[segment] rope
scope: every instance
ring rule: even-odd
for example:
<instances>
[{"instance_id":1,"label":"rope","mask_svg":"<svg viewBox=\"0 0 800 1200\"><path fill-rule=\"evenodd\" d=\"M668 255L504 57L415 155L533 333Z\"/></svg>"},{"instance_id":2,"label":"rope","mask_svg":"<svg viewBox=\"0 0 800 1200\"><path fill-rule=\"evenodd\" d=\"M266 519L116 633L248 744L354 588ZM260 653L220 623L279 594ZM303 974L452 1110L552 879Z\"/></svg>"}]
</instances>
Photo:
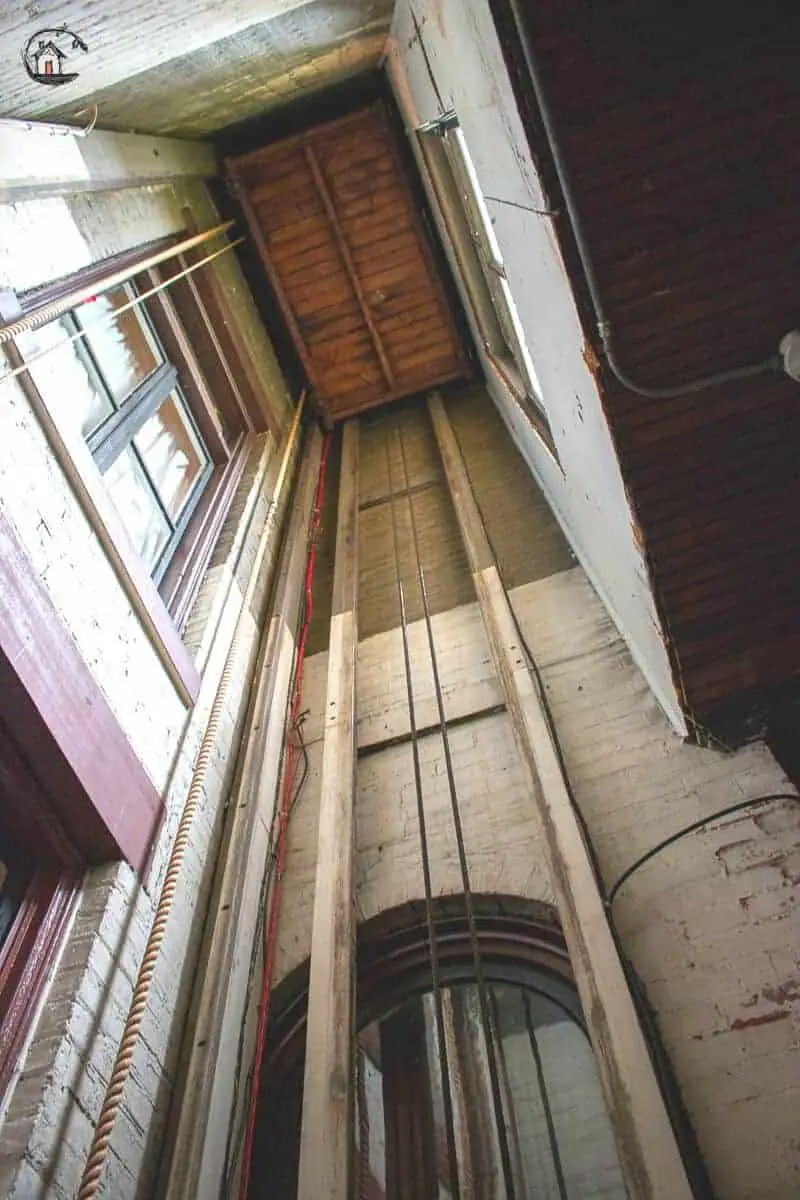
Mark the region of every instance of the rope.
<instances>
[{"instance_id":1,"label":"rope","mask_svg":"<svg viewBox=\"0 0 800 1200\"><path fill-rule=\"evenodd\" d=\"M20 334L39 328L74 308L80 304L128 281L136 275L209 240L217 234L226 232L235 222L229 221L199 233L117 271L104 278L82 286L42 307L37 309L7 325L0 327L0 345L6 344Z\"/></svg>"},{"instance_id":2,"label":"rope","mask_svg":"<svg viewBox=\"0 0 800 1200\"><path fill-rule=\"evenodd\" d=\"M255 592L298 431L305 398L304 392L296 408L266 522L261 534L252 571L240 605L236 625L202 739L190 786L170 854L169 861L112 1072L103 1101L76 1200L92 1200L99 1192L103 1170L148 1004L150 989L176 894L194 820L203 794L207 769L218 731L245 628L244 620Z\"/></svg>"}]
</instances>

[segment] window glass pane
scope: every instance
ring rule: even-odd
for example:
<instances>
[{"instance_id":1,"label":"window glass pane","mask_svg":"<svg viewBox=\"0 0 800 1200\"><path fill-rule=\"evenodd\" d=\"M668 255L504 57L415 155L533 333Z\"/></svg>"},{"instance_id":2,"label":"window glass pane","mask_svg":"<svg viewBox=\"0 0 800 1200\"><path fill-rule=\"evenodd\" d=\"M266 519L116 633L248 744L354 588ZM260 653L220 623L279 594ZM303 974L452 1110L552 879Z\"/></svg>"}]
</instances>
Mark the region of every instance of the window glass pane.
<instances>
[{"instance_id":1,"label":"window glass pane","mask_svg":"<svg viewBox=\"0 0 800 1200\"><path fill-rule=\"evenodd\" d=\"M120 288L101 295L76 309L75 314L83 328L87 330L87 341L113 397L119 403L159 365L165 360L142 314L136 309L131 309L115 319L109 320L112 313L130 300L132 295Z\"/></svg>"},{"instance_id":2,"label":"window glass pane","mask_svg":"<svg viewBox=\"0 0 800 1200\"><path fill-rule=\"evenodd\" d=\"M39 329L20 336L17 340L22 356L27 359L40 352L62 344L31 365L30 374L39 391L46 397L48 405L57 421L70 422L78 428L82 436L87 437L114 411L112 403L82 357L77 342L66 342L72 331L68 324L53 322Z\"/></svg>"},{"instance_id":3,"label":"window glass pane","mask_svg":"<svg viewBox=\"0 0 800 1200\"><path fill-rule=\"evenodd\" d=\"M443 1015L453 1118L453 1133L461 1191L490 1200L500 1200L506 1193L490 1070L490 1055L496 1067L512 1177L517 1195L552 1200L572 1196L587 1200L623 1200L627 1196L593 1054L586 1034L558 998L567 988L549 979L552 996L514 985L490 984L487 995L497 1036L496 1058L485 1040L477 987L465 984L442 991ZM359 1034L356 1082L358 1169L361 1194L445 1198L456 1190L450 1176L434 1002L431 994L410 1000Z\"/></svg>"},{"instance_id":4,"label":"window glass pane","mask_svg":"<svg viewBox=\"0 0 800 1200\"><path fill-rule=\"evenodd\" d=\"M193 429L180 394L175 391L144 424L134 440L151 479L171 519L177 521L208 462L208 457Z\"/></svg>"},{"instance_id":5,"label":"window glass pane","mask_svg":"<svg viewBox=\"0 0 800 1200\"><path fill-rule=\"evenodd\" d=\"M135 546L148 568L152 571L171 534L171 529L159 506L158 502L145 473L132 448L128 447L114 462L105 474L104 479L120 516Z\"/></svg>"}]
</instances>

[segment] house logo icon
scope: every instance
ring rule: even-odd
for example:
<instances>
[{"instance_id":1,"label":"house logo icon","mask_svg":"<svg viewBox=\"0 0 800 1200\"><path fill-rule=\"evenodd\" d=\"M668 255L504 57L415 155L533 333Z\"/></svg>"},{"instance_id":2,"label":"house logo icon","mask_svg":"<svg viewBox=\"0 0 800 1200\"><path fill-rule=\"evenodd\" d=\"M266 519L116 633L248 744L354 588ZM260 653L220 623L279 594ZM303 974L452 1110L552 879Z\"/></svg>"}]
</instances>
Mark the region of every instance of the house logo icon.
<instances>
[{"instance_id":1,"label":"house logo icon","mask_svg":"<svg viewBox=\"0 0 800 1200\"><path fill-rule=\"evenodd\" d=\"M79 72L67 70L64 63L74 51L88 52L88 46L81 38L63 25L56 29L43 29L32 35L26 44L22 55L25 68L30 78L36 82L47 85L60 85L76 80Z\"/></svg>"}]
</instances>

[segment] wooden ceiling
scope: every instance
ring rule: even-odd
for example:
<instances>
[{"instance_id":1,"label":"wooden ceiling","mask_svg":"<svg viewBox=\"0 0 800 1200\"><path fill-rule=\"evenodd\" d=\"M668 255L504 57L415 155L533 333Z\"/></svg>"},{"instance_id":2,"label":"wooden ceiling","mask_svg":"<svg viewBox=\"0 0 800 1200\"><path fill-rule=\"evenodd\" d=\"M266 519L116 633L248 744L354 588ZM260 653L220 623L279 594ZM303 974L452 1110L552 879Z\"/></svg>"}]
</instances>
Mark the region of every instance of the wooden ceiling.
<instances>
[{"instance_id":1,"label":"wooden ceiling","mask_svg":"<svg viewBox=\"0 0 800 1200\"><path fill-rule=\"evenodd\" d=\"M380 103L225 163L318 406L331 422L472 373L468 362L387 114Z\"/></svg>"}]
</instances>

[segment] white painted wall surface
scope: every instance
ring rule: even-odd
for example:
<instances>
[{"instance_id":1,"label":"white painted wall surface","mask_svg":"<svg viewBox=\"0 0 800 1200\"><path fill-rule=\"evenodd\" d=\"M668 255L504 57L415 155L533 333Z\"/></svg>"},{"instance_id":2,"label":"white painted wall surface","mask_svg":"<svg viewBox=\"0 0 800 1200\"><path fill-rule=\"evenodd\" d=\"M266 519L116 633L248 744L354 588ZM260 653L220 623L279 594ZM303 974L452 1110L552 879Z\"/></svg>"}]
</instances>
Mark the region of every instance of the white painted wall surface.
<instances>
[{"instance_id":1,"label":"white painted wall surface","mask_svg":"<svg viewBox=\"0 0 800 1200\"><path fill-rule=\"evenodd\" d=\"M652 594L647 568L633 532L632 516L595 381L583 358L584 336L551 219L526 210L546 208L513 94L487 0L415 0L413 7L443 105L458 113L487 203L539 381L562 470L484 361L489 388L515 441L550 502L575 551L671 723L681 734L686 731ZM413 129L441 113L413 25L409 0L399 0L395 14L388 65L396 97L414 145Z\"/></svg>"}]
</instances>

